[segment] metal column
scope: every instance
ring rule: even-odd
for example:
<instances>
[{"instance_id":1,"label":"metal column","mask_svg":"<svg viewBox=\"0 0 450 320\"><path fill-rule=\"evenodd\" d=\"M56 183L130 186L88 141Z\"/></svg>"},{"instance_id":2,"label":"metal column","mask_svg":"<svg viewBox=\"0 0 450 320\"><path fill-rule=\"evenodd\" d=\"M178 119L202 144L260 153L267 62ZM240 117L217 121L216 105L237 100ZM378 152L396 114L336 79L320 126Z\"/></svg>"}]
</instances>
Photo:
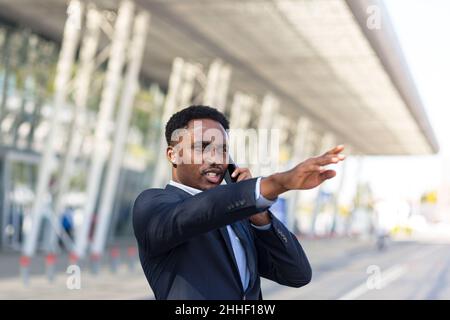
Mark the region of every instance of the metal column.
<instances>
[{"instance_id":1,"label":"metal column","mask_svg":"<svg viewBox=\"0 0 450 320\"><path fill-rule=\"evenodd\" d=\"M231 128L229 140L230 146L230 153L236 163L243 164L247 163L247 158L246 156L247 144L244 138L251 133L246 131L250 124L252 110L256 102L253 97L241 92L236 92L234 95L233 102L231 106L230 119L230 128Z\"/></svg>"},{"instance_id":2,"label":"metal column","mask_svg":"<svg viewBox=\"0 0 450 320\"><path fill-rule=\"evenodd\" d=\"M346 177L348 173L347 167L348 167L347 161L343 161L342 168L340 172L340 176L337 178L339 179L337 187L334 193L334 205L333 220L332 225L330 230L330 234L334 234L336 231L336 226L338 218L339 212L339 205L340 197ZM350 146L346 146L346 153L348 156L351 152L351 150Z\"/></svg>"},{"instance_id":3,"label":"metal column","mask_svg":"<svg viewBox=\"0 0 450 320\"><path fill-rule=\"evenodd\" d=\"M106 175L102 196L100 202L97 223L93 240L92 249L92 254L99 257L103 252L104 248L111 215L113 207L114 197L116 193L118 180L124 151L128 134L129 124L133 108L134 98L139 87L138 80L139 72L141 68L143 54L144 52L147 34L147 27L149 23L149 15L145 12L139 14L136 18L134 28L132 41L130 45L129 60L127 71L117 118L117 124L112 152Z\"/></svg>"},{"instance_id":4,"label":"metal column","mask_svg":"<svg viewBox=\"0 0 450 320\"><path fill-rule=\"evenodd\" d=\"M31 213L31 229L26 237L23 248L23 254L30 257L34 254L40 226L42 213L46 204L50 179L53 169L53 163L55 155L55 137L57 133L60 114L61 109L65 106L72 66L74 61L79 38L80 31L77 25L73 23L73 18L69 17L66 22L65 26L62 46L55 79L55 93L53 107L53 113L49 132L47 136L47 142L41 159L36 191L33 206ZM79 14L81 20L82 5L80 1L74 0L68 5L75 14Z\"/></svg>"},{"instance_id":5,"label":"metal column","mask_svg":"<svg viewBox=\"0 0 450 320\"><path fill-rule=\"evenodd\" d=\"M315 225L317 218L320 213L321 206L322 204L321 193L323 190L323 184L321 184L318 188L315 202L312 220L311 225L311 232L310 230L311 235L315 235ZM335 140L334 136L330 133L325 133L321 140L319 152L321 154L325 152L335 144Z\"/></svg>"},{"instance_id":6,"label":"metal column","mask_svg":"<svg viewBox=\"0 0 450 320\"><path fill-rule=\"evenodd\" d=\"M189 106L191 102L194 90L195 78L198 72L198 68L194 65L190 63L186 63L183 69L183 82L181 86L179 94L179 98L178 109L184 108Z\"/></svg>"},{"instance_id":7,"label":"metal column","mask_svg":"<svg viewBox=\"0 0 450 320\"><path fill-rule=\"evenodd\" d=\"M227 65L223 63L220 59L216 59L210 66L208 73L206 86L204 94L203 103L204 105L208 105L217 109L222 112L224 112L226 107L226 102L228 94L229 85L231 74L231 68Z\"/></svg>"},{"instance_id":8,"label":"metal column","mask_svg":"<svg viewBox=\"0 0 450 320\"><path fill-rule=\"evenodd\" d=\"M164 106L162 121L163 124L159 147L160 152L156 163L152 185L154 187L162 187L166 182L169 171L169 167L164 150L166 146L166 141L164 132L166 124L170 117L175 111L177 107L178 97L181 88L183 71L185 64L183 59L176 57L173 62L171 75L169 81L169 86Z\"/></svg>"},{"instance_id":9,"label":"metal column","mask_svg":"<svg viewBox=\"0 0 450 320\"><path fill-rule=\"evenodd\" d=\"M88 242L89 232L97 200L103 168L108 154L109 135L111 119L116 102L120 86L121 76L125 60L125 51L127 47L134 7L134 3L128 0L121 3L118 13L114 28L114 35L112 41L106 76L99 109L98 121L95 133L94 150L89 170L87 188L87 198L86 203L83 209L83 220L80 232L76 238L75 251L75 255L80 258L84 257Z\"/></svg>"},{"instance_id":10,"label":"metal column","mask_svg":"<svg viewBox=\"0 0 450 320\"><path fill-rule=\"evenodd\" d=\"M79 70L75 77L75 90L74 94L75 106L73 110L73 117L69 129L66 153L62 159L61 174L59 178L58 189L55 199L53 209L53 213L54 219L52 235L50 242L50 251L55 252L57 243L57 236L66 239L66 245L68 240L60 229L59 218L64 208L63 198L68 190L70 178L72 177L76 157L82 142L82 137L85 132L86 110L88 95L91 84L92 75L95 68L95 57L97 50L100 32L101 14L95 7L92 6L88 9L86 21L86 31L82 41L80 52L80 57Z\"/></svg>"},{"instance_id":11,"label":"metal column","mask_svg":"<svg viewBox=\"0 0 450 320\"><path fill-rule=\"evenodd\" d=\"M295 166L300 162L304 160L304 158L308 156L306 148L308 140L307 138L309 133L311 123L308 118L302 117L298 121L294 143L294 150L291 162L291 167ZM295 228L297 210L300 199L300 192L296 191L289 194L288 199L288 207L287 226L290 230L294 230Z\"/></svg>"},{"instance_id":12,"label":"metal column","mask_svg":"<svg viewBox=\"0 0 450 320\"><path fill-rule=\"evenodd\" d=\"M265 175L273 172L271 166L267 167L265 163L262 163L262 161L269 161L270 164L277 163L279 154L271 153L267 147L268 154L261 154L262 146L263 143L271 144L277 133L272 130L276 130L280 129L275 127L273 119L278 113L280 103L278 99L270 93L269 93L264 96L258 121L258 145L259 149L258 156L259 163L252 166L251 171L253 176ZM263 141L263 135L267 135Z\"/></svg>"},{"instance_id":13,"label":"metal column","mask_svg":"<svg viewBox=\"0 0 450 320\"><path fill-rule=\"evenodd\" d=\"M215 105L216 101L215 100L219 83L219 75L221 67L221 62L218 58L211 63L208 73L206 85L204 90L203 103L205 105L211 106L212 107L216 107Z\"/></svg>"}]
</instances>

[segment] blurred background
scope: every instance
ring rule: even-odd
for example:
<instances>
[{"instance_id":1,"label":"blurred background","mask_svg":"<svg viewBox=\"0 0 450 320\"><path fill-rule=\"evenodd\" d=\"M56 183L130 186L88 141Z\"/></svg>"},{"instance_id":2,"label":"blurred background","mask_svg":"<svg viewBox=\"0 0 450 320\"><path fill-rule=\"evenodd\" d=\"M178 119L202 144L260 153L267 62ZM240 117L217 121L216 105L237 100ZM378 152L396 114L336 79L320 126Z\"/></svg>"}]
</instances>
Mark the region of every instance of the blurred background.
<instances>
[{"instance_id":1,"label":"blurred background","mask_svg":"<svg viewBox=\"0 0 450 320\"><path fill-rule=\"evenodd\" d=\"M0 299L150 299L154 298L140 267L131 224L131 210L135 198L145 188L165 186L170 176L165 157L164 124L172 113L191 104L206 104L218 108L230 118L232 128L278 129L281 141L276 156L280 171L338 144L346 144L347 161L336 167L338 177L311 191L286 193L272 209L301 240L313 267L313 282L301 289L289 289L263 279L264 299L450 299L450 98L449 94L450 56L450 3L445 0L143 0L128 1L100 0L0 0ZM251 166L254 176L269 173L257 164Z\"/></svg>"}]
</instances>

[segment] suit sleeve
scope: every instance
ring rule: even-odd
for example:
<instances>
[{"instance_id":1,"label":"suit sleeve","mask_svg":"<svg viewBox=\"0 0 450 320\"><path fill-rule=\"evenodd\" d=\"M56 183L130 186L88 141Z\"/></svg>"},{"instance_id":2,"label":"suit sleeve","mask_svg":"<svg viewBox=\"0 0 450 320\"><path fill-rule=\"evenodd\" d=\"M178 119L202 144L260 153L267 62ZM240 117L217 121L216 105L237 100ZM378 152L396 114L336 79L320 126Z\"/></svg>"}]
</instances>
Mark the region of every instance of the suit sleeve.
<instances>
[{"instance_id":1,"label":"suit sleeve","mask_svg":"<svg viewBox=\"0 0 450 320\"><path fill-rule=\"evenodd\" d=\"M133 227L138 242L144 247L151 256L157 256L181 244L190 238L246 218L263 210L256 207L255 190L256 179L251 179L230 185L221 185L188 198L182 200L165 190L157 189L150 189L141 193L136 200L133 207Z\"/></svg>"},{"instance_id":2,"label":"suit sleeve","mask_svg":"<svg viewBox=\"0 0 450 320\"><path fill-rule=\"evenodd\" d=\"M300 287L306 285L311 281L312 271L306 255L295 235L293 234L269 211L272 219L272 226L267 230L259 230L253 227L254 241L258 257L258 268L260 276L276 282L283 285L294 287Z\"/></svg>"}]
</instances>

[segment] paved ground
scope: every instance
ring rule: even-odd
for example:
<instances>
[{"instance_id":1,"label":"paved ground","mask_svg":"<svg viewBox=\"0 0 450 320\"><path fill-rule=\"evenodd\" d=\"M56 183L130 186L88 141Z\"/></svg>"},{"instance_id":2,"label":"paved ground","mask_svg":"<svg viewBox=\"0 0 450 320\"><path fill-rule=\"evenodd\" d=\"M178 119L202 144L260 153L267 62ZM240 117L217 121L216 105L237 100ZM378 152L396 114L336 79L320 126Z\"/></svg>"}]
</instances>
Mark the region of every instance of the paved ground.
<instances>
[{"instance_id":1,"label":"paved ground","mask_svg":"<svg viewBox=\"0 0 450 320\"><path fill-rule=\"evenodd\" d=\"M356 250L344 253L339 257L325 261L313 260L313 278L310 284L300 289L283 287L268 281L264 281L263 286L264 299L450 299L450 244L429 244L413 242L395 242L386 250L381 252L371 249L360 251Z\"/></svg>"},{"instance_id":2,"label":"paved ground","mask_svg":"<svg viewBox=\"0 0 450 320\"><path fill-rule=\"evenodd\" d=\"M313 281L308 285L300 289L284 287L263 279L263 295L265 299L450 299L450 245L442 243L431 243L412 241L401 241L391 242L385 251L377 251L371 240L331 239L321 239L319 240L301 240L302 244L308 255L313 268ZM73 280L73 274L64 274L66 259L60 259L58 275L53 283L49 283L44 273L43 258L39 258L33 262L33 273L28 286L24 286L17 263L18 256L2 254L0 258L0 299L152 299L153 297L139 265L135 265L134 271L130 270L124 260L115 273L106 262L98 275L93 274L89 265L81 265L81 289L68 290L67 282Z\"/></svg>"}]
</instances>

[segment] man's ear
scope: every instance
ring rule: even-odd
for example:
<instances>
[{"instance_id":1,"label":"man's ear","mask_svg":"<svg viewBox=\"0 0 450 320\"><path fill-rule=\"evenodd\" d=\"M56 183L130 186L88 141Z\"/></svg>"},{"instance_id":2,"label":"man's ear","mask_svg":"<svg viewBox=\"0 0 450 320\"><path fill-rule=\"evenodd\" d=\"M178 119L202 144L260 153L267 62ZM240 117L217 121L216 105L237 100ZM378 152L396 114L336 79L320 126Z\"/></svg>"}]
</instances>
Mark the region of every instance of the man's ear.
<instances>
[{"instance_id":1,"label":"man's ear","mask_svg":"<svg viewBox=\"0 0 450 320\"><path fill-rule=\"evenodd\" d=\"M173 147L172 146L168 146L166 150L166 155L168 159L171 163L174 168L176 168L176 165L177 161L175 151Z\"/></svg>"}]
</instances>

